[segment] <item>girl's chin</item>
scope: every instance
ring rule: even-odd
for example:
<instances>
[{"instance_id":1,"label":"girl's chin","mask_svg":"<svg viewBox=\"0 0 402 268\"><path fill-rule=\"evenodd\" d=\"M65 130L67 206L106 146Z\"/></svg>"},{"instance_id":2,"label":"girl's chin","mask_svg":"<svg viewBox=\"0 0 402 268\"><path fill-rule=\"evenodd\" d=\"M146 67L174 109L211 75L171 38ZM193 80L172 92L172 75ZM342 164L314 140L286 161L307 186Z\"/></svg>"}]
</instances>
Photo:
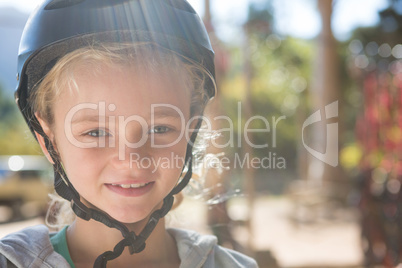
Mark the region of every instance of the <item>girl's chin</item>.
<instances>
[{"instance_id":1,"label":"girl's chin","mask_svg":"<svg viewBox=\"0 0 402 268\"><path fill-rule=\"evenodd\" d=\"M97 209L102 211L115 220L124 224L140 224L145 222L154 211L162 207L162 202L153 207L152 207L151 203L147 206L143 204L139 204L135 206L129 205L124 206L124 205L111 205L111 204L104 206L97 207L91 204L90 207Z\"/></svg>"},{"instance_id":2,"label":"girl's chin","mask_svg":"<svg viewBox=\"0 0 402 268\"><path fill-rule=\"evenodd\" d=\"M128 215L128 213L124 215L112 213L113 214L109 214L109 216L119 222L126 224L133 224L141 222L145 220L149 215L150 214L138 215Z\"/></svg>"},{"instance_id":3,"label":"girl's chin","mask_svg":"<svg viewBox=\"0 0 402 268\"><path fill-rule=\"evenodd\" d=\"M153 210L145 211L143 210L139 211L135 209L129 209L125 210L117 211L119 210L113 210L112 213L108 213L108 215L117 221L118 221L125 224L135 224L139 223L139 224L147 220L151 214Z\"/></svg>"},{"instance_id":4,"label":"girl's chin","mask_svg":"<svg viewBox=\"0 0 402 268\"><path fill-rule=\"evenodd\" d=\"M128 206L124 208L120 206L120 207L111 208L109 211L111 212L109 215L120 222L128 224L132 223L143 222L143 221L148 219L153 212L161 208L163 203L162 200L161 202L154 204L148 203L147 205L145 204L139 204L135 206Z\"/></svg>"}]
</instances>

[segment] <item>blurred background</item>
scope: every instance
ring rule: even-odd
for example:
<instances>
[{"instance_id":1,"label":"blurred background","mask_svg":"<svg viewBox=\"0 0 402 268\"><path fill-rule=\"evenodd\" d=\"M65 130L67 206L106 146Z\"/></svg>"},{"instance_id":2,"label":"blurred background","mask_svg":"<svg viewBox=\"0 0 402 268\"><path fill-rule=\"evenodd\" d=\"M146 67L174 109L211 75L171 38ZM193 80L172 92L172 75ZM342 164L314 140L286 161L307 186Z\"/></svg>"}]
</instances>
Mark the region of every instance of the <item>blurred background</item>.
<instances>
[{"instance_id":1,"label":"blurred background","mask_svg":"<svg viewBox=\"0 0 402 268\"><path fill-rule=\"evenodd\" d=\"M219 94L207 111L214 128L222 132L215 142L224 146L230 139L237 142L222 149L210 147L205 162L226 157L231 165L198 173L199 181L205 181L204 188L193 184L184 202L170 217L170 224L217 235L221 244L246 253L257 259L261 267L402 267L402 0L189 0L205 22L215 49ZM52 189L52 171L19 114L13 99L19 38L29 14L39 2L38 0L0 0L0 81L0 237L29 225L42 223L46 212L47 194ZM228 116L234 124L229 126L227 120L212 120L220 116ZM270 131L256 131L244 132L244 128ZM249 165L253 158L257 164Z\"/></svg>"}]
</instances>

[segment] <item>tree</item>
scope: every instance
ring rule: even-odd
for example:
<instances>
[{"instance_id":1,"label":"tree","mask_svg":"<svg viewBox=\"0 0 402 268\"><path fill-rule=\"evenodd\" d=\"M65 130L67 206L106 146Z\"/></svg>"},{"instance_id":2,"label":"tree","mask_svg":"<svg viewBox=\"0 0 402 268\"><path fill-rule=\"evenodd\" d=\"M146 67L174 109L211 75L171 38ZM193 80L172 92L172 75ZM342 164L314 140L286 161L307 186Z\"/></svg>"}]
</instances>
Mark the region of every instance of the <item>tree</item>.
<instances>
[{"instance_id":1,"label":"tree","mask_svg":"<svg viewBox=\"0 0 402 268\"><path fill-rule=\"evenodd\" d=\"M359 194L359 207L361 211L362 218L361 222L362 230L363 249L365 254L365 262L367 266L396 267L402 260L402 229L401 225L402 217L401 209L402 195L401 187L402 181L402 134L402 69L400 65L402 56L402 14L398 13L397 5L402 4L400 0L390 1L389 7L380 12L380 24L374 27L357 29L354 33L349 46L351 53L349 62L350 72L357 81L362 99L359 117L356 123L357 141L362 151L363 156L359 165L360 173L357 179L357 190Z\"/></svg>"}]
</instances>

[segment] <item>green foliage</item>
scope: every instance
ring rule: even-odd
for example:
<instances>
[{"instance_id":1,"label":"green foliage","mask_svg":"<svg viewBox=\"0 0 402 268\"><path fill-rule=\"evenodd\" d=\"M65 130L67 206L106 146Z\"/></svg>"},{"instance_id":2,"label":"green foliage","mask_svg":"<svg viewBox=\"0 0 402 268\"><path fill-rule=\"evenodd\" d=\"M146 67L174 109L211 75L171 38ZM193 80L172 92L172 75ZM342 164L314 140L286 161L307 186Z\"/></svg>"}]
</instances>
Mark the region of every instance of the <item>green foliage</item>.
<instances>
[{"instance_id":1,"label":"green foliage","mask_svg":"<svg viewBox=\"0 0 402 268\"><path fill-rule=\"evenodd\" d=\"M6 126L10 126L15 124L17 118L16 114L16 110L17 110L16 106L12 99L6 95L4 91L2 86L0 84L0 123L1 125L0 132L4 130Z\"/></svg>"},{"instance_id":2,"label":"green foliage","mask_svg":"<svg viewBox=\"0 0 402 268\"><path fill-rule=\"evenodd\" d=\"M290 38L282 38L274 34L270 34L263 38L258 34L251 33L247 52L238 48L229 48L232 65L221 85L220 91L222 98L223 107L230 118L234 119L234 129L238 131L238 101L244 106L244 98L247 87L247 80L244 69L246 53L250 55L251 71L252 75L251 84L251 92L252 114L266 118L270 125L272 132L254 133L254 144L268 144L269 148L254 150L255 155L261 157L267 154L267 150L271 152L275 152L286 159L289 168L295 168L298 143L301 139L301 126L298 115L308 110L307 91L311 73L311 63L313 55L313 45L311 41L301 40ZM249 128L262 129L266 127L262 120L253 120ZM279 121L275 130L272 129L275 121L282 116L287 118ZM276 146L273 140L274 131L276 132ZM242 118L243 125L248 118ZM235 141L238 135L244 135L236 132Z\"/></svg>"},{"instance_id":3,"label":"green foliage","mask_svg":"<svg viewBox=\"0 0 402 268\"><path fill-rule=\"evenodd\" d=\"M17 106L12 98L7 96L4 92L3 88L0 85L0 155L8 155L19 154L24 155L35 154L39 154L41 153L40 149L25 123L23 119L18 110Z\"/></svg>"}]
</instances>

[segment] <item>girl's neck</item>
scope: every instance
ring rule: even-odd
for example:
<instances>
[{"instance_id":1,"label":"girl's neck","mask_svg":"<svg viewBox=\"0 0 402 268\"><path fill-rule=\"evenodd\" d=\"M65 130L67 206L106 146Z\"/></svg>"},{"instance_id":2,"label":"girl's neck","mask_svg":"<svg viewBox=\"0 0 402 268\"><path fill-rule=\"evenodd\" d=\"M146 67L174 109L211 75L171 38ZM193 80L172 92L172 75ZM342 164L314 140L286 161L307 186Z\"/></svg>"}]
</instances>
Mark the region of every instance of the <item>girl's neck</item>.
<instances>
[{"instance_id":1,"label":"girl's neck","mask_svg":"<svg viewBox=\"0 0 402 268\"><path fill-rule=\"evenodd\" d=\"M108 227L100 223L93 220L87 221L77 218L67 230L67 241L70 254L76 268L88 267L92 267L97 257L106 251L112 251L115 245L123 239L121 232L116 229ZM127 247L119 258L109 262L107 267L179 267L180 261L176 244L174 238L169 235L165 228L165 222L162 218L154 230L146 241L146 247L141 253L130 255ZM146 224L145 220L137 223L128 225L129 230L139 234Z\"/></svg>"}]
</instances>

